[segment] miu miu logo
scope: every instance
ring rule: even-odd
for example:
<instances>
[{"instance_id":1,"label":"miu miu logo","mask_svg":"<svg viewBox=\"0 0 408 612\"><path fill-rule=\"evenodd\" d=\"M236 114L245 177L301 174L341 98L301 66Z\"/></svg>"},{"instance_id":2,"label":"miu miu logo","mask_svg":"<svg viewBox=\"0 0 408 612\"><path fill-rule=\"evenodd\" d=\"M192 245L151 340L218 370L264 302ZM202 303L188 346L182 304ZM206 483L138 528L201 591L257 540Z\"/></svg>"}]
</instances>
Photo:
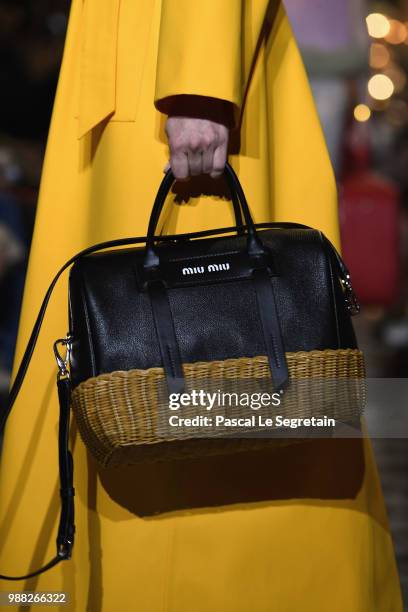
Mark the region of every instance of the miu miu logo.
<instances>
[{"instance_id":1,"label":"miu miu logo","mask_svg":"<svg viewBox=\"0 0 408 612\"><path fill-rule=\"evenodd\" d=\"M206 266L186 267L182 268L182 274L185 275L202 274L206 272L213 272L226 271L230 269L230 265L228 262L218 263L209 264Z\"/></svg>"}]
</instances>

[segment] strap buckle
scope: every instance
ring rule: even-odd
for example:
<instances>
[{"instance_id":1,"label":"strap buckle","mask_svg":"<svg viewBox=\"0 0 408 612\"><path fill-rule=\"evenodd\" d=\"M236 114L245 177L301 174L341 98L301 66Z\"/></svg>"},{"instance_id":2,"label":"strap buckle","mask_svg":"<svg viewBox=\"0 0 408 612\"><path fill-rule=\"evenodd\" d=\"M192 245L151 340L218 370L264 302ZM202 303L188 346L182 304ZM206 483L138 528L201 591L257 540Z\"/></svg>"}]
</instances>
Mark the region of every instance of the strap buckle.
<instances>
[{"instance_id":1,"label":"strap buckle","mask_svg":"<svg viewBox=\"0 0 408 612\"><path fill-rule=\"evenodd\" d=\"M57 339L54 343L53 348L59 372L58 371L57 379L59 380L63 377L70 378L70 373L67 366L70 364L70 360L72 348L72 336L69 332L66 337L61 339ZM65 356L62 356L58 348L59 345L66 347L66 351Z\"/></svg>"}]
</instances>

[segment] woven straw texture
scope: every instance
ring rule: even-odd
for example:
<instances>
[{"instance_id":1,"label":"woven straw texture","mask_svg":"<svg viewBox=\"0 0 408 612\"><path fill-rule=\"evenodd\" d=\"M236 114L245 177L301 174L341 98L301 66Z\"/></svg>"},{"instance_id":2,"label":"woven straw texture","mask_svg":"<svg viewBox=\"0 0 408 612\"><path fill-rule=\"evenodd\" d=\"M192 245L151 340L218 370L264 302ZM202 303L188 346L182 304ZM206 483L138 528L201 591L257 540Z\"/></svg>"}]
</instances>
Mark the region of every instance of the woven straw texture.
<instances>
[{"instance_id":1,"label":"woven straw texture","mask_svg":"<svg viewBox=\"0 0 408 612\"><path fill-rule=\"evenodd\" d=\"M253 408L248 402L248 398L259 397L260 393L274 394L267 357L261 356L184 364L185 393L202 390L211 394L216 394L217 400L211 410L199 405L183 405L171 411L163 368L159 367L142 370L116 371L93 377L79 384L72 392L72 406L82 439L98 462L104 466L128 465L143 461L171 460L197 456L229 453L254 449L271 445L279 446L299 441L311 436L327 435L327 428L295 428L269 427L259 426L258 417L273 417L277 414L289 419L298 419L328 417L342 423L358 423L366 401L364 354L358 349L328 350L286 353L291 382L281 399L278 407L271 405ZM178 419L176 427L169 424L169 417L175 415L187 419L201 416L212 418L212 426L202 421L190 424ZM235 426L223 423L214 427L215 417L242 420ZM255 421L250 424L244 420L252 417ZM304 434L311 429L316 431Z\"/></svg>"}]
</instances>

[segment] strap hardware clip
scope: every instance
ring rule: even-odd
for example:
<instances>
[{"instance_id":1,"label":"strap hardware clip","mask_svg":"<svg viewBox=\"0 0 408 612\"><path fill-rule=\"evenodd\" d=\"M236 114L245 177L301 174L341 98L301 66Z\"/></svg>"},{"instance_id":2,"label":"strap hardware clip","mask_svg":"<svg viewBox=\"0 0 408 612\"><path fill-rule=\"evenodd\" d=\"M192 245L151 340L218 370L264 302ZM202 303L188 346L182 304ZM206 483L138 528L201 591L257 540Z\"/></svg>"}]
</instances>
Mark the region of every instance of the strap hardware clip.
<instances>
[{"instance_id":1,"label":"strap hardware clip","mask_svg":"<svg viewBox=\"0 0 408 612\"><path fill-rule=\"evenodd\" d=\"M70 374L67 366L70 364L70 359L72 348L72 336L69 332L66 337L61 339L57 339L54 343L53 347L54 353L59 371L57 377L59 381L63 377L70 378ZM58 349L58 345L65 346L66 350L65 357L63 357Z\"/></svg>"}]
</instances>

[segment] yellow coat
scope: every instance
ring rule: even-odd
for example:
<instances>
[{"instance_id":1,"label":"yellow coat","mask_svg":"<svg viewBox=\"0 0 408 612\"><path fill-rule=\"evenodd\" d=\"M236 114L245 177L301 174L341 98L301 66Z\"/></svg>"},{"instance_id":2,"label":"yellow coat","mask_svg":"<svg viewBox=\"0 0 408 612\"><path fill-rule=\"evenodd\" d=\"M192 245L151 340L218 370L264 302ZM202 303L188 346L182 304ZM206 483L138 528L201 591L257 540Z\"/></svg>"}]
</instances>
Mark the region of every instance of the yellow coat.
<instances>
[{"instance_id":1,"label":"yellow coat","mask_svg":"<svg viewBox=\"0 0 408 612\"><path fill-rule=\"evenodd\" d=\"M44 292L57 269L71 255L94 242L145 233L150 209L168 154L163 130L167 97L179 94L205 95L232 101L240 131L240 146L230 158L241 179L257 222L276 219L303 222L321 229L339 247L337 204L333 175L303 66L282 6L263 0L73 0L63 63L48 142L18 338L16 366L20 360ZM86 450L74 426L72 444L74 448L77 534L73 558L37 578L19 583L2 583L2 590L68 591L72 610L162 612L401 612L402 606L393 550L378 477L369 443L356 440L324 440L279 450L184 463L129 467L123 470L100 470ZM57 288L24 387L8 422L1 465L0 538L0 573L22 574L38 567L54 555L59 505L57 458L57 405L52 341L67 332L67 278ZM168 209L167 227L185 231L231 224L231 206L209 194Z\"/></svg>"}]
</instances>

